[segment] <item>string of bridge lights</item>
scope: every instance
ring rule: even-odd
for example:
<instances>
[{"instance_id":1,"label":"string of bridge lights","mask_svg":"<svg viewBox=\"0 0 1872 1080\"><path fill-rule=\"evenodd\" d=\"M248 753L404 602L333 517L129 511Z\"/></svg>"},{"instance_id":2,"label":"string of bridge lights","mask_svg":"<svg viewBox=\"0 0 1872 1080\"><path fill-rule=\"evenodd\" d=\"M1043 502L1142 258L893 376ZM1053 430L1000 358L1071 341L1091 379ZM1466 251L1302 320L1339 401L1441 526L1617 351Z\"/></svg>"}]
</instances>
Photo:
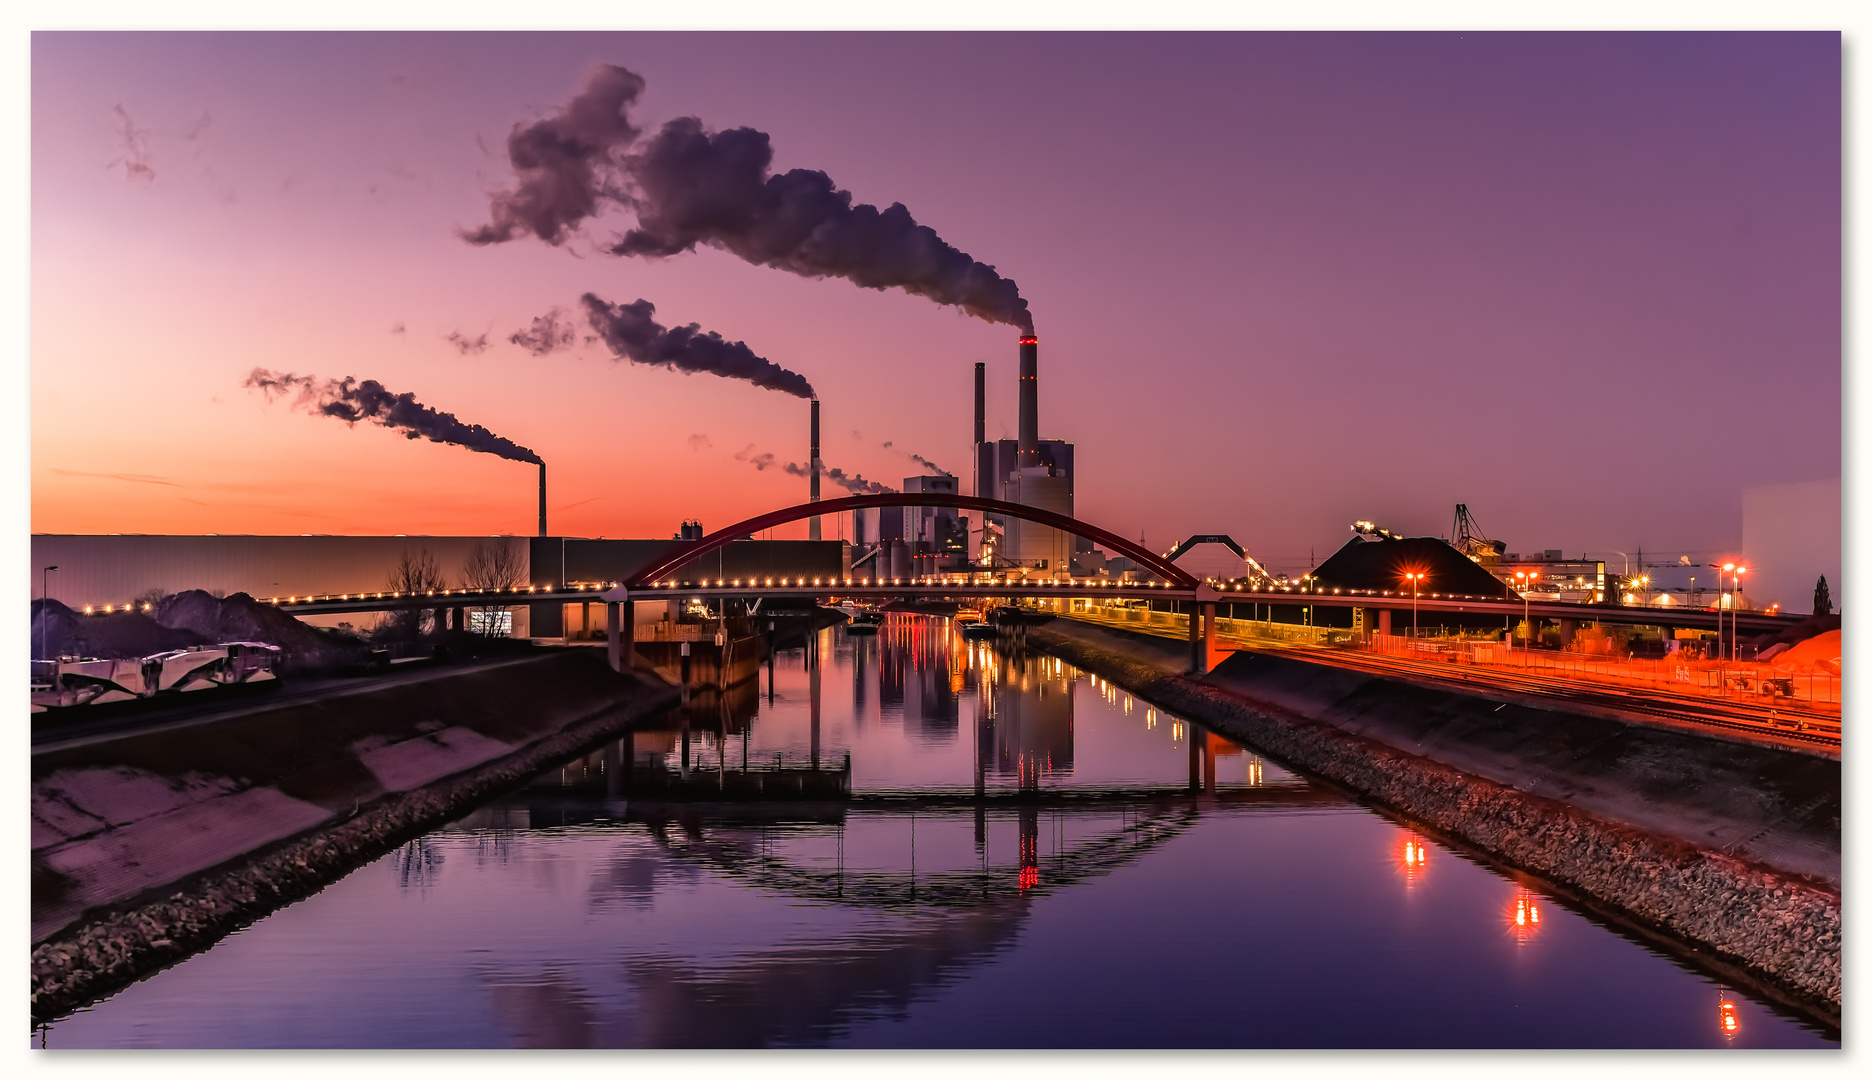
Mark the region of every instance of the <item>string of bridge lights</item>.
<instances>
[{"instance_id":1,"label":"string of bridge lights","mask_svg":"<svg viewBox=\"0 0 1872 1080\"><path fill-rule=\"evenodd\" d=\"M681 580L671 579L650 583L645 590L706 588L872 588L905 587L958 588L986 591L1011 589L1173 589L1179 586L1155 579L1130 583L1099 578L980 582L932 577L879 579L800 577ZM572 594L607 591L622 584L614 581L598 583L514 586L504 589L433 589L420 592L372 591L276 596L260 601L274 606L289 606L323 602L358 602L383 599L450 598L462 601L526 595L557 597ZM1217 593L1328 595L1327 590L1303 586L1211 583ZM152 610L150 602L83 606L84 615L110 614ZM1410 591L1332 588L1329 595L1409 597ZM1433 592L1418 594L1423 599L1460 600L1497 600L1502 598Z\"/></svg>"}]
</instances>

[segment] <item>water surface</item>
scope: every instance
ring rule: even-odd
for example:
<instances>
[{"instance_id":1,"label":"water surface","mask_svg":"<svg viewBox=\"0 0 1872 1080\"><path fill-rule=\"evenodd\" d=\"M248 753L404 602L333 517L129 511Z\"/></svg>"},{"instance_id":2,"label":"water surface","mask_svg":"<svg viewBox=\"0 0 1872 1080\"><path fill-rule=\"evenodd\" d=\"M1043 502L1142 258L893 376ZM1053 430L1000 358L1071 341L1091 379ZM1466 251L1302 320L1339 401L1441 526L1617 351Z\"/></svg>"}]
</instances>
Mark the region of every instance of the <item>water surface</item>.
<instances>
[{"instance_id":1,"label":"water surface","mask_svg":"<svg viewBox=\"0 0 1872 1080\"><path fill-rule=\"evenodd\" d=\"M824 631L816 649L782 652L760 682L557 769L179 964L35 1034L34 1043L57 1047L1524 1047L1829 1047L1838 1040L1512 880L1055 659L1001 656L960 639L945 620L895 615L875 638ZM747 767L851 769L850 803L730 804L643 798L647 775L683 772L685 740L690 781Z\"/></svg>"}]
</instances>

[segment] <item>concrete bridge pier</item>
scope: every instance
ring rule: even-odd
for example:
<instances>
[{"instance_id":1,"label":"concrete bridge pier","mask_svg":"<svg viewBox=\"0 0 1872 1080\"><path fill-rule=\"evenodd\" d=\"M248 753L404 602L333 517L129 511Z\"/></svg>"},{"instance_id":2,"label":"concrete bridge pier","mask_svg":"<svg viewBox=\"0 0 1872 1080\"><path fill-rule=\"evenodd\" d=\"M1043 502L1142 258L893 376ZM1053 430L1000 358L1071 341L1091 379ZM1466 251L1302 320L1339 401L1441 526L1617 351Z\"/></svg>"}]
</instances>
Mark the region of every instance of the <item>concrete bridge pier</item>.
<instances>
[{"instance_id":1,"label":"concrete bridge pier","mask_svg":"<svg viewBox=\"0 0 1872 1080\"><path fill-rule=\"evenodd\" d=\"M1392 627L1392 610L1387 608L1377 610L1377 634L1384 636L1391 636L1393 632Z\"/></svg>"},{"instance_id":2,"label":"concrete bridge pier","mask_svg":"<svg viewBox=\"0 0 1872 1080\"><path fill-rule=\"evenodd\" d=\"M607 661L615 672L632 669L636 664L634 617L634 602L628 599L616 602L606 602Z\"/></svg>"},{"instance_id":3,"label":"concrete bridge pier","mask_svg":"<svg viewBox=\"0 0 1872 1080\"><path fill-rule=\"evenodd\" d=\"M1559 629L1559 648L1563 650L1567 649L1573 641L1579 626L1579 621L1575 619L1559 619L1558 623Z\"/></svg>"},{"instance_id":4,"label":"concrete bridge pier","mask_svg":"<svg viewBox=\"0 0 1872 1080\"><path fill-rule=\"evenodd\" d=\"M1190 674L1205 675L1213 668L1216 658L1217 604L1212 601L1197 601L1192 603L1189 616Z\"/></svg>"}]
</instances>

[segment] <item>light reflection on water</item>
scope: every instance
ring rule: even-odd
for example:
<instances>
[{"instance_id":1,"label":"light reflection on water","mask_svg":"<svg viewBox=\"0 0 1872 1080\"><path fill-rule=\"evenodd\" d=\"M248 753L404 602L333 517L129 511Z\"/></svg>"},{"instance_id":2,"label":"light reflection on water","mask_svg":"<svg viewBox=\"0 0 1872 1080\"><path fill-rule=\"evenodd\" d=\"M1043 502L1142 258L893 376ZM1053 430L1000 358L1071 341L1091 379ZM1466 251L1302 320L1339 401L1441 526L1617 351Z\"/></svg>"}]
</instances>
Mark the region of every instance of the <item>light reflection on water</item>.
<instances>
[{"instance_id":1,"label":"light reflection on water","mask_svg":"<svg viewBox=\"0 0 1872 1080\"><path fill-rule=\"evenodd\" d=\"M824 633L815 666L796 648L724 702L701 698L667 726L590 754L367 866L302 902L40 1034L48 1046L587 1047L835 1045L877 1047L1837 1046L1837 1042L1209 732L1049 658L1011 658L963 640L942 620L894 615L876 638ZM705 803L644 800L647 777L682 772L685 740L691 779L770 763L840 769L850 753L851 803Z\"/></svg>"}]
</instances>

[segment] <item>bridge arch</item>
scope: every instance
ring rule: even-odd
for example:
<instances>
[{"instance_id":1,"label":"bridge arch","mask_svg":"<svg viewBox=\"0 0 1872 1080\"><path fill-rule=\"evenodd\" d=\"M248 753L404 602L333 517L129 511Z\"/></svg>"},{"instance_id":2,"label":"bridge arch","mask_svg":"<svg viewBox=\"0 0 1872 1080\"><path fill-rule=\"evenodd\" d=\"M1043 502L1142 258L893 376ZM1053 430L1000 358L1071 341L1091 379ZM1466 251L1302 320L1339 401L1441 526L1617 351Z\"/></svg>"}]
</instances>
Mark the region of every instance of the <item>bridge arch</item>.
<instances>
[{"instance_id":1,"label":"bridge arch","mask_svg":"<svg viewBox=\"0 0 1872 1080\"><path fill-rule=\"evenodd\" d=\"M803 519L871 508L937 507L1003 515L1080 536L1122 554L1178 588L1195 589L1200 583L1189 573L1141 545L1083 521L1038 508L993 499L936 492L903 492L848 497L801 504L753 517L708 534L689 546L640 571L625 583L626 590L644 588L671 575L682 566L726 546L739 537Z\"/></svg>"}]
</instances>

